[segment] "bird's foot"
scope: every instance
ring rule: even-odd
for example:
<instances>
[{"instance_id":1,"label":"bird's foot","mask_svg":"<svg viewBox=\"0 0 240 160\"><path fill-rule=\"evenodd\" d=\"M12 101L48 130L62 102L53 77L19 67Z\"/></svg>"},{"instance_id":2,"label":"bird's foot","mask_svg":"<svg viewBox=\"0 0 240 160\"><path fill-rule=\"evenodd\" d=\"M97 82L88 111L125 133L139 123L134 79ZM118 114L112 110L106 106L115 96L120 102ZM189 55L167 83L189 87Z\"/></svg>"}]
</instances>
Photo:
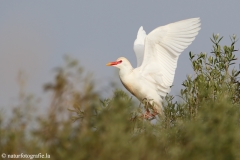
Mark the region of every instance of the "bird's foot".
<instances>
[{"instance_id":1,"label":"bird's foot","mask_svg":"<svg viewBox=\"0 0 240 160\"><path fill-rule=\"evenodd\" d=\"M152 120L156 118L157 113L158 114L155 110L152 114L147 108L146 112L142 115L142 118L149 120Z\"/></svg>"}]
</instances>

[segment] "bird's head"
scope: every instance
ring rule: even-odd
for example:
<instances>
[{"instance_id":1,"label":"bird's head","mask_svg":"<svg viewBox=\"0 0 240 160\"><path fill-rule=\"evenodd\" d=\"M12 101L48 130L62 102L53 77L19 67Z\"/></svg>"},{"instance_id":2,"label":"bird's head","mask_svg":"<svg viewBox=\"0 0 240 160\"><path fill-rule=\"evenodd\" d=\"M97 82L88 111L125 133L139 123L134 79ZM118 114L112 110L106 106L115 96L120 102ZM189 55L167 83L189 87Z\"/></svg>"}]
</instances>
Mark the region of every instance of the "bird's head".
<instances>
[{"instance_id":1,"label":"bird's head","mask_svg":"<svg viewBox=\"0 0 240 160\"><path fill-rule=\"evenodd\" d=\"M116 67L120 69L126 69L124 68L128 69L132 69L132 67L130 63L126 58L122 57L121 57L116 60L117 61L107 63L106 66L112 66Z\"/></svg>"}]
</instances>

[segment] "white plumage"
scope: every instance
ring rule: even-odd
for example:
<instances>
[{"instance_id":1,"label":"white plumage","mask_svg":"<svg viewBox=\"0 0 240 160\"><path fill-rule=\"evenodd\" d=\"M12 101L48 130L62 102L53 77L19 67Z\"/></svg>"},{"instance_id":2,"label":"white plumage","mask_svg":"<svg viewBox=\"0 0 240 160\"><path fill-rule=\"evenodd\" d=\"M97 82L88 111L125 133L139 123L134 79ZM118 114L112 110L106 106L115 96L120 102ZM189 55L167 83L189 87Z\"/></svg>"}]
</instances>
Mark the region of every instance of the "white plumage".
<instances>
[{"instance_id":1,"label":"white plumage","mask_svg":"<svg viewBox=\"0 0 240 160\"><path fill-rule=\"evenodd\" d=\"M116 67L120 69L119 74L121 81L127 90L129 91L141 101L146 98L147 99L152 99L154 103L154 109L156 113L163 114L162 102L162 98L166 96L166 94L170 92L170 87L173 83L175 72L177 65L178 58L181 53L185 49L190 45L195 38L198 33L200 29L200 18L193 18L184 20L173 23L163 26L161 26L155 29L147 35L142 26L138 30L137 38L134 43L134 49L137 59L137 68L134 69L126 58L122 57L118 58L115 62L111 62L106 65Z\"/></svg>"}]
</instances>

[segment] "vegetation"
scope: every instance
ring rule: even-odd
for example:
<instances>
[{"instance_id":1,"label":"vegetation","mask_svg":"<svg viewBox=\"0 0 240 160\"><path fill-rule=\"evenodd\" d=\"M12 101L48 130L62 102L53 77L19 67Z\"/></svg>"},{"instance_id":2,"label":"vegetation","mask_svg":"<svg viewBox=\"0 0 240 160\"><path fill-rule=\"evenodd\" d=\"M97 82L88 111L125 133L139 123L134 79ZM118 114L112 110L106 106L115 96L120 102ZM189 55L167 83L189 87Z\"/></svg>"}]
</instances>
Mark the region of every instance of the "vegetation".
<instances>
[{"instance_id":1,"label":"vegetation","mask_svg":"<svg viewBox=\"0 0 240 160\"><path fill-rule=\"evenodd\" d=\"M165 117L160 117L154 122L142 119L139 115L141 114L143 106L133 103L129 95L120 90L116 89L112 98L106 99L100 99L100 93L94 92L94 82L90 75L79 65L76 60L66 57L66 66L61 67L56 69L56 74L54 82L45 85L44 90L52 92L52 99L49 109L45 111L44 115L35 114L38 108L38 103L35 97L22 93L19 98L19 104L13 108L12 115L9 119L2 113L0 117L0 153L13 154L31 154L46 153L51 156L51 159L62 160L69 159L73 160L86 159L100 159L104 160L111 159L147 159L151 160L190 159L198 160L203 159L240 159L240 83L238 79L239 71L232 67L236 60L234 47L236 40L235 36L231 37L232 42L230 46L221 46L219 35L212 35L213 49L211 53L203 53L197 54L189 53L190 60L192 64L194 72L194 76L187 76L187 79L182 84L184 88L180 91L179 100L175 101L173 96L168 95L164 103L165 111Z\"/></svg>"}]
</instances>

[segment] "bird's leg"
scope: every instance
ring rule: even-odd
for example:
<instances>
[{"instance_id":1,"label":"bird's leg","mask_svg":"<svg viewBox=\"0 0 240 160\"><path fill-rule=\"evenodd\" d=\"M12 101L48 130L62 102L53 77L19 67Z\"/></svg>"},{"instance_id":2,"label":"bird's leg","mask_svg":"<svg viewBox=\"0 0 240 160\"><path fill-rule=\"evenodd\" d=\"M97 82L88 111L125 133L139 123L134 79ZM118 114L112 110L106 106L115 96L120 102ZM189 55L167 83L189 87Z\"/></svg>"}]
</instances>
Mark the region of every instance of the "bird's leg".
<instances>
[{"instance_id":1,"label":"bird's leg","mask_svg":"<svg viewBox=\"0 0 240 160\"><path fill-rule=\"evenodd\" d=\"M154 119L157 114L158 114L157 110L153 107L154 105L155 104L151 104L150 101L152 101L152 99L148 100L149 99L145 98L142 100L142 102L144 105L146 109L146 112L141 116L144 118L150 120ZM149 109L149 108L153 109L154 112L152 114L151 111Z\"/></svg>"},{"instance_id":2,"label":"bird's leg","mask_svg":"<svg viewBox=\"0 0 240 160\"><path fill-rule=\"evenodd\" d=\"M155 116L159 113L158 112L155 108L153 109L154 113L153 111L152 116L156 117Z\"/></svg>"}]
</instances>

